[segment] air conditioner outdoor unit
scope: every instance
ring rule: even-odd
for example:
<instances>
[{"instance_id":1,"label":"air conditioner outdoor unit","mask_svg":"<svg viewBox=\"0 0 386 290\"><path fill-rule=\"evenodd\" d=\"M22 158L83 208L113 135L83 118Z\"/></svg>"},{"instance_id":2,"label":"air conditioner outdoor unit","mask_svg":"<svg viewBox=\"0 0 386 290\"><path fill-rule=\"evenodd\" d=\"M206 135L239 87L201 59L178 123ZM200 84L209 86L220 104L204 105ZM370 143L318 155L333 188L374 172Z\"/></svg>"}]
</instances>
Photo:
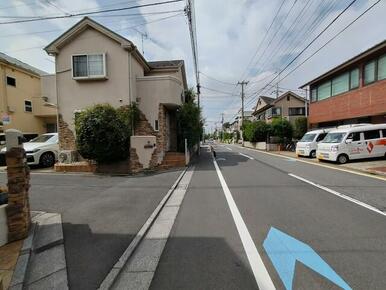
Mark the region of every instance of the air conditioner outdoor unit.
<instances>
[{"instance_id":1,"label":"air conditioner outdoor unit","mask_svg":"<svg viewBox=\"0 0 386 290\"><path fill-rule=\"evenodd\" d=\"M8 106L7 110L8 108L8 112L15 112L15 108L10 106Z\"/></svg>"},{"instance_id":2,"label":"air conditioner outdoor unit","mask_svg":"<svg viewBox=\"0 0 386 290\"><path fill-rule=\"evenodd\" d=\"M59 163L63 163L67 164L76 162L77 160L77 151L71 150L64 150L59 153L58 158Z\"/></svg>"}]
</instances>

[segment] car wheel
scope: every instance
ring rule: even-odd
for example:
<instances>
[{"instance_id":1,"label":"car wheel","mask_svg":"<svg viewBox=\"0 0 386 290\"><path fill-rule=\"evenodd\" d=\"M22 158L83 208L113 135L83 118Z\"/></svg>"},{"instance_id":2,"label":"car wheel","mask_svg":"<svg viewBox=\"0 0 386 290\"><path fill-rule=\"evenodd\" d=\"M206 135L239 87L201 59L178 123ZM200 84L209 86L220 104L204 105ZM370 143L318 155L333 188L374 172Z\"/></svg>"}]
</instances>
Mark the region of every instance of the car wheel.
<instances>
[{"instance_id":1,"label":"car wheel","mask_svg":"<svg viewBox=\"0 0 386 290\"><path fill-rule=\"evenodd\" d=\"M39 165L41 165L43 167L52 167L55 163L55 155L51 152L47 152L42 154L39 161Z\"/></svg>"},{"instance_id":2,"label":"car wheel","mask_svg":"<svg viewBox=\"0 0 386 290\"><path fill-rule=\"evenodd\" d=\"M349 160L347 155L343 154L342 154L338 156L337 160L339 164L344 164L348 162L348 160Z\"/></svg>"},{"instance_id":3,"label":"car wheel","mask_svg":"<svg viewBox=\"0 0 386 290\"><path fill-rule=\"evenodd\" d=\"M314 149L312 152L311 150L310 157L312 158L316 158L316 152Z\"/></svg>"}]
</instances>

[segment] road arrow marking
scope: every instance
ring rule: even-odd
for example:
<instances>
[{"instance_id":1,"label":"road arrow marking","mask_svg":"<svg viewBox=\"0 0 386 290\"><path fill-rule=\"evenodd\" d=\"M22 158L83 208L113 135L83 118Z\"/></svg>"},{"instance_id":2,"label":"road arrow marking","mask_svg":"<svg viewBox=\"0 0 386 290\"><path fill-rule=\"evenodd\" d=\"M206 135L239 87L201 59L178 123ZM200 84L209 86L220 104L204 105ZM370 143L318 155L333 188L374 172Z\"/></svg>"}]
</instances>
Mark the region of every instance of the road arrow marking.
<instances>
[{"instance_id":1,"label":"road arrow marking","mask_svg":"<svg viewBox=\"0 0 386 290\"><path fill-rule=\"evenodd\" d=\"M352 289L312 248L304 243L273 227L271 227L263 245L274 267L278 273L284 285L287 290L292 290L293 278L294 278L296 261L300 262L326 278L337 285L346 290Z\"/></svg>"},{"instance_id":2,"label":"road arrow marking","mask_svg":"<svg viewBox=\"0 0 386 290\"><path fill-rule=\"evenodd\" d=\"M217 161L225 161L227 159L223 158L216 158Z\"/></svg>"}]
</instances>

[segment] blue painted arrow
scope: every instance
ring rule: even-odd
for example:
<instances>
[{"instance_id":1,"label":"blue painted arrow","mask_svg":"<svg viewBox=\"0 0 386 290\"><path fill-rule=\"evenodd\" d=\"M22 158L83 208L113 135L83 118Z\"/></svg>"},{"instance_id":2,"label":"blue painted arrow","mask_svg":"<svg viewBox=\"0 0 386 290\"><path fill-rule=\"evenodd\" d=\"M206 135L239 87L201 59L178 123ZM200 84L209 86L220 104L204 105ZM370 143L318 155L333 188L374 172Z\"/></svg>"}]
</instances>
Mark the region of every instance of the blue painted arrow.
<instances>
[{"instance_id":1,"label":"blue painted arrow","mask_svg":"<svg viewBox=\"0 0 386 290\"><path fill-rule=\"evenodd\" d=\"M293 279L294 277L296 260L307 266L337 285L346 290L352 289L312 248L304 243L273 227L271 227L267 236L263 244L263 246L274 266L287 290L292 290Z\"/></svg>"}]
</instances>

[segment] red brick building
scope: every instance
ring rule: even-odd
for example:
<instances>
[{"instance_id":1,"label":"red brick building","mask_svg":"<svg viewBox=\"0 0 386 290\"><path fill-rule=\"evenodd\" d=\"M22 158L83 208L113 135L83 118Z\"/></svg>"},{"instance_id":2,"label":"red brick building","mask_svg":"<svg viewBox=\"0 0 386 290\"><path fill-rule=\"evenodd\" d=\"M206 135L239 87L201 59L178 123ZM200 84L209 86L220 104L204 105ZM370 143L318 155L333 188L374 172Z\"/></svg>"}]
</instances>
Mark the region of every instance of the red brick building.
<instances>
[{"instance_id":1,"label":"red brick building","mask_svg":"<svg viewBox=\"0 0 386 290\"><path fill-rule=\"evenodd\" d=\"M345 124L366 123L386 123L386 40L358 55L309 82L300 87L302 88L309 87L311 94L311 100L309 114L309 121L310 127L325 127Z\"/></svg>"}]
</instances>

